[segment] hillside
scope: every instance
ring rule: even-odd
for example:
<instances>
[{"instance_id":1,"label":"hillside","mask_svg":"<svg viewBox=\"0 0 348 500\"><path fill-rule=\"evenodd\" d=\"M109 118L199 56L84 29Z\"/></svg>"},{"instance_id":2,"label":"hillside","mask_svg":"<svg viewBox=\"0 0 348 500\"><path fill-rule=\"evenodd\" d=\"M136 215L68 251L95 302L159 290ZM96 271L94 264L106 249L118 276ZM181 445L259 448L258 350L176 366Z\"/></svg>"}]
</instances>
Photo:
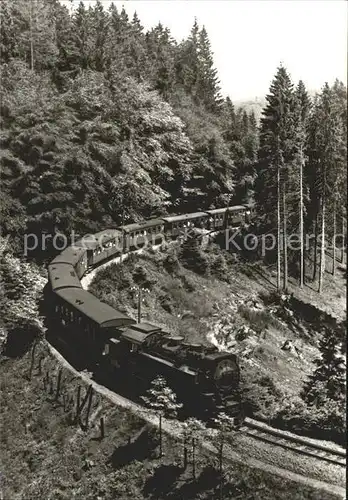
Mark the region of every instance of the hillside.
<instances>
[{"instance_id":1,"label":"hillside","mask_svg":"<svg viewBox=\"0 0 348 500\"><path fill-rule=\"evenodd\" d=\"M319 342L324 328L332 329L330 316L326 319L318 313L306 312L306 307L292 302L280 301L276 298L274 276L265 266L236 261L235 257L213 245L203 252L190 241L183 249L171 247L165 252L153 251L143 256L133 256L121 266L112 265L100 271L90 285L90 290L100 298L136 319L137 297L136 287L140 285L149 291L143 295L142 318L161 326L164 330L184 337L187 342L211 342L221 348L238 354L242 368L242 381L244 398L252 416L274 421L278 427L290 425L292 404L298 405L299 415L306 409L301 397L301 392L314 367L313 362L320 355ZM345 327L340 323L344 313L337 301L337 294L344 302L344 277L341 273L332 279L319 305L332 306L338 315L337 335L341 335ZM302 431L342 440L341 428L326 430L326 424L319 430L316 424L311 428L309 411L307 423L301 422ZM312 290L308 286L298 298L310 305L312 298ZM340 412L339 406L330 408L334 412Z\"/></svg>"},{"instance_id":2,"label":"hillside","mask_svg":"<svg viewBox=\"0 0 348 500\"><path fill-rule=\"evenodd\" d=\"M220 97L208 36L205 30L196 23L185 41L179 45L171 38L169 30L161 25L145 33L138 18L129 19L124 9L120 12L113 6L107 12L98 1L95 8L86 9L82 3L73 15L56 0L49 2L38 0L31 11L23 0L1 2L1 13L5 20L2 27L1 152L0 160L3 201L0 212L4 234L9 234L12 249L19 254L46 261L63 239L71 240L73 231L79 235L160 214L179 213L234 203L250 197L257 143L257 129L251 114L235 113L232 101ZM38 244L32 250L33 242L25 246L25 233L38 238ZM191 75L192 60L198 61L198 50L201 54L195 77ZM35 37L35 44L28 44L31 34ZM28 53L27 61L17 54ZM34 16L37 21L35 26L29 24ZM246 184L244 175L250 176ZM47 237L43 246L43 234ZM105 33L101 39L98 32Z\"/></svg>"},{"instance_id":3,"label":"hillside","mask_svg":"<svg viewBox=\"0 0 348 500\"><path fill-rule=\"evenodd\" d=\"M159 460L157 426L138 410L130 412L116 393L105 399L106 387L99 387L98 395L88 389L91 373L77 373L52 347L43 292L47 282L47 263L80 236L153 218L252 203L256 214L251 225L237 222L242 236L258 242L266 235L274 239L273 248L265 254L259 249L232 254L215 244L205 249L194 240L139 256L97 272L90 291L135 319L139 286L145 287L142 317L191 342L214 343L219 349L236 352L241 364L241 390L247 413L278 427L342 445L345 435L344 301L346 264L331 255L335 247L346 243L347 98L345 85L337 80L332 86L325 85L315 101L301 81L295 86L283 65L276 69L267 97L237 104L223 97L207 30L195 19L185 38L179 44L162 23L146 31L136 13L132 18L109 2L81 2L73 12L56 0L1 0L0 5L0 144L0 227L0 352L2 455L0 497L8 500L133 499L210 499L221 495L216 472L216 448L199 449L196 478L192 463L182 468L182 441L174 439L173 427L166 422L165 455ZM336 469L316 469L314 462L287 460L288 472L307 476L296 484L289 475L274 476L269 467L282 465L280 454L248 444L242 436L228 447L224 498L334 499L334 495L314 490L313 481L324 480L341 488L344 479ZM287 245L291 237L309 237L305 255ZM283 293L275 293L276 263L284 276ZM245 448L254 461L267 461L266 469L243 463ZM82 415L75 415L82 395L85 405ZM307 281L301 290L297 284L302 271ZM105 417L105 439L101 434L100 414ZM80 418L91 420L89 429ZM261 108L266 116L260 126ZM308 475L312 486L305 484Z\"/></svg>"},{"instance_id":4,"label":"hillside","mask_svg":"<svg viewBox=\"0 0 348 500\"><path fill-rule=\"evenodd\" d=\"M192 464L183 469L183 448L182 441L165 434L163 440L164 457L158 458L158 433L140 417L126 409L113 404L101 395L93 393L88 428L84 427L88 413L85 405L80 416L81 424L76 418L76 397L79 384L83 397L88 388L85 382L70 372L51 355L46 346L42 344L36 347L33 366L30 352L19 358L1 357L0 369L2 397L1 428L7 432L1 432L1 484L3 497L18 500L44 498L51 500L85 499L89 500L118 498L140 500L161 498L171 500L179 498L190 500L207 500L219 494L219 481L214 469L214 459L198 442L197 447L196 478L192 478ZM315 499L319 493L322 500L336 500L339 496L262 471L232 461L226 462L226 481L224 487L224 499L244 499L247 494L251 499L261 494L263 499ZM100 433L99 423L101 415L104 419L104 438ZM58 396L57 385L59 371L62 375Z\"/></svg>"}]
</instances>

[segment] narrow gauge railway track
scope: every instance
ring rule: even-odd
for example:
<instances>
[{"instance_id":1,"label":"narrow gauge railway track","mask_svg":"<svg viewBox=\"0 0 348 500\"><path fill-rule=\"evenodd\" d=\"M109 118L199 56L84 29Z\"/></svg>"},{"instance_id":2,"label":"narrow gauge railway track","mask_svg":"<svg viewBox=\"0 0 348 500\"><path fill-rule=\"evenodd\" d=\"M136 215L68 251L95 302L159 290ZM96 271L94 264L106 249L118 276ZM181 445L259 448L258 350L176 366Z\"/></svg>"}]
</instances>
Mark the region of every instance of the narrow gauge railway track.
<instances>
[{"instance_id":1,"label":"narrow gauge railway track","mask_svg":"<svg viewBox=\"0 0 348 500\"><path fill-rule=\"evenodd\" d=\"M294 435L290 435L278 429L275 429L264 426L256 421L247 418L245 420L240 428L240 432L247 435L264 442L281 447L288 450L304 455L315 458L337 465L345 467L346 465L346 452L342 450L326 447L319 444L313 443L304 438Z\"/></svg>"},{"instance_id":2,"label":"narrow gauge railway track","mask_svg":"<svg viewBox=\"0 0 348 500\"><path fill-rule=\"evenodd\" d=\"M272 444L297 453L322 460L335 465L346 466L346 455L345 451L331 448L323 446L318 443L313 443L304 438L294 435L290 435L279 429L267 427L260 421L246 418L240 431L253 438L267 443ZM112 261L97 265L93 270L89 270L82 279L82 284L83 288L87 289L91 281L98 269L106 267L114 262L120 263L122 258L118 257ZM122 260L125 260L131 253L142 253L144 249L140 249L123 254ZM158 248L161 246L156 244L154 248Z\"/></svg>"}]
</instances>

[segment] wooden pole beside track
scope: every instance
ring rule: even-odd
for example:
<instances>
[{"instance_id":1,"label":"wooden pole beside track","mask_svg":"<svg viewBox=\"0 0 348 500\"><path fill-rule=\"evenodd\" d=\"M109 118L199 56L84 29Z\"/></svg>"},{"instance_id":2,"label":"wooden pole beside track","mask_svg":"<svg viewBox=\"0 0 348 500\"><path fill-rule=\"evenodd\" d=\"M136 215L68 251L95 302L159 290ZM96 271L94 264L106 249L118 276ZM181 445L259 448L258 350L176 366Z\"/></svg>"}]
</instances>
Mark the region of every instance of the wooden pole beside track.
<instances>
[{"instance_id":1,"label":"wooden pole beside track","mask_svg":"<svg viewBox=\"0 0 348 500\"><path fill-rule=\"evenodd\" d=\"M142 294L142 290L140 286L138 289L138 323L142 322L141 321L141 310Z\"/></svg>"}]
</instances>

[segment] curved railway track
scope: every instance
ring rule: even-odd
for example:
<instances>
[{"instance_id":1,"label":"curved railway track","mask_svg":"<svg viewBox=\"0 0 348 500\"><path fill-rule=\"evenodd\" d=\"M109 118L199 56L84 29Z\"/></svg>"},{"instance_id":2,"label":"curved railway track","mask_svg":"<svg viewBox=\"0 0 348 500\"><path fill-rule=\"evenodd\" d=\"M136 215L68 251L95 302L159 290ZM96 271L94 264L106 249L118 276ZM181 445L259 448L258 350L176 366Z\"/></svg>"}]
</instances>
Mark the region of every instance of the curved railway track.
<instances>
[{"instance_id":1,"label":"curved railway track","mask_svg":"<svg viewBox=\"0 0 348 500\"><path fill-rule=\"evenodd\" d=\"M243 433L256 439L270 444L275 445L296 453L319 459L326 462L344 467L346 466L346 451L321 445L299 436L285 432L279 429L271 428L255 420L246 418L239 430Z\"/></svg>"},{"instance_id":2,"label":"curved railway track","mask_svg":"<svg viewBox=\"0 0 348 500\"><path fill-rule=\"evenodd\" d=\"M346 454L345 450L332 448L321 445L310 440L275 428L272 428L259 421L246 418L239 430L242 433L260 441L283 448L283 449L307 456L315 458L328 463L344 467L346 464ZM81 285L86 291L91 281L100 268L106 267L113 263L121 264L131 253L142 253L143 249L138 249L123 254L105 262L102 261L93 268L88 270L81 279ZM210 231L208 234L202 234L201 237L210 235ZM160 247L160 245L155 245L154 248Z\"/></svg>"},{"instance_id":3,"label":"curved railway track","mask_svg":"<svg viewBox=\"0 0 348 500\"><path fill-rule=\"evenodd\" d=\"M243 433L251 437L260 441L280 447L286 450L310 457L329 463L343 467L346 467L346 454L345 450L328 447L313 442L307 439L288 432L285 432L280 429L272 428L260 421L254 419L246 418L239 430ZM120 263L120 258L117 258L112 261L110 261L94 268L92 272L87 273L81 281L84 288L87 289L93 277L99 268L107 267L113 262ZM124 261L131 253L142 253L142 249L122 255ZM156 248L160 246L159 244Z\"/></svg>"}]
</instances>

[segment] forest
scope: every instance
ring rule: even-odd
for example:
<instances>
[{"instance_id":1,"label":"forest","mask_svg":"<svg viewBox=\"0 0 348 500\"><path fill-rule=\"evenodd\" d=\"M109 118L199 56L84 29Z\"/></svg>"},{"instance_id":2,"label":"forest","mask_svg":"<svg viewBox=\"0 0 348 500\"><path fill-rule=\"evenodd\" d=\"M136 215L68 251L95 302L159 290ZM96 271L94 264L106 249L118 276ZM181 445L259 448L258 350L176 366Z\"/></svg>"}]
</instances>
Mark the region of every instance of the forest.
<instances>
[{"instance_id":1,"label":"forest","mask_svg":"<svg viewBox=\"0 0 348 500\"><path fill-rule=\"evenodd\" d=\"M253 113L234 106L230 98L222 96L207 30L196 21L186 39L178 44L171 35L170 30L161 24L146 32L135 12L131 20L124 9L119 12L113 4L106 11L100 1L88 8L82 1L73 13L56 0L4 0L1 4L1 60L2 82L1 113L2 235L8 235L14 252L22 253L23 234L80 234L168 213L180 213L252 202L256 203L258 220L255 231L277 233L277 241L286 241L289 235L298 234L302 240L301 251L287 251L287 245L278 245L278 268L278 288L287 288L288 273L297 273L302 286L307 253L313 250L313 280L319 275L319 287L321 291L325 264L324 240L345 232L346 204L346 87L337 80L331 87L327 84L311 99L302 80L295 85L284 66L276 69L260 124ZM30 255L38 260L48 258L50 251L39 248ZM303 240L306 233L315 235L308 249ZM280 284L281 267L284 280Z\"/></svg>"},{"instance_id":2,"label":"forest","mask_svg":"<svg viewBox=\"0 0 348 500\"><path fill-rule=\"evenodd\" d=\"M341 272L346 238L347 172L347 90L343 82L324 83L315 95L308 92L303 81L293 82L286 68L281 64L270 77L270 87L260 120L252 111L235 106L230 97L223 96L208 33L197 18L184 41L178 42L161 23L146 32L136 12L130 19L125 9L118 10L112 3L107 11L99 0L93 6L83 2L72 12L57 0L2 0L0 6L1 25L0 38L1 95L0 112L1 165L0 244L0 344L5 335L43 337L44 327L38 304L46 278L44 267L57 252L51 243L55 235L79 235L167 214L177 214L247 203L255 204L257 216L252 227L244 228L258 237L271 233L279 244L265 255L243 252L236 260L242 269L246 259L276 269L277 301L282 300L291 280L303 288L306 283L325 297L325 276ZM344 435L345 373L340 322L338 330L324 324L312 329L320 338L314 369L303 387L296 407L285 406L278 411L279 422L289 427L306 426L325 436L334 429L342 441ZM182 266L191 271L220 279L222 288L230 267L235 273L234 256L220 252L216 245L206 252L193 240L182 246ZM40 246L24 256L24 235L47 236L45 247ZM294 235L300 242L295 251L288 242Z\"/></svg>"}]
</instances>

